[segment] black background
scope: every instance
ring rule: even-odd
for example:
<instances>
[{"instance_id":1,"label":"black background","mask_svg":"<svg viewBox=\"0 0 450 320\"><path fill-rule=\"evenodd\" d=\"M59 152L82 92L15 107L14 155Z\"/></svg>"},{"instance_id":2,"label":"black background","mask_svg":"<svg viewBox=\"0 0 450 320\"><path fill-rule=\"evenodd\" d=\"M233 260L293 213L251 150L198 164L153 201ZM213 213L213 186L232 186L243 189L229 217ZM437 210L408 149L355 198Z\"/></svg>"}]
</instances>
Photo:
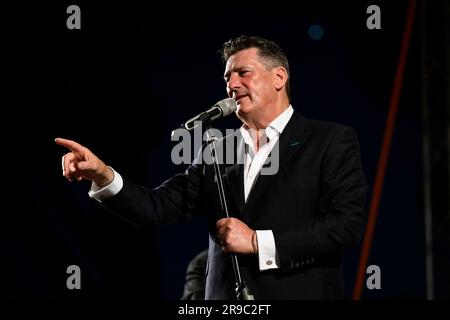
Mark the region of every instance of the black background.
<instances>
[{"instance_id":1,"label":"black background","mask_svg":"<svg viewBox=\"0 0 450 320\"><path fill-rule=\"evenodd\" d=\"M177 300L182 294L185 268L192 257L207 246L207 229L203 219L144 230L134 227L105 211L86 195L91 184L85 182L69 184L61 175L61 157L66 151L54 143L55 136L74 139L92 150L116 170L136 182L154 187L173 174L187 167L172 165L170 133L179 124L225 97L224 68L217 51L226 40L241 34L259 35L276 41L285 51L291 66L292 105L307 117L339 122L353 127L359 135L363 162L369 185L373 184L404 27L407 1L314 1L288 4L284 1L264 1L209 3L194 2L174 3L95 2L76 1L55 4L21 3L4 9L4 92L1 136L2 140L1 252L2 300L70 298L140 297ZM415 26L408 58L404 82L371 255L368 263L380 266L382 275L382 290L364 290L363 298L425 298L425 280L422 164L418 41L418 32ZM347 297L351 297L360 247L355 247L346 254L344 269ZM80 266L82 273L82 289L70 291L66 286L66 268L73 264ZM381 8L382 30L368 30L366 7L375 3ZM67 8L72 3L81 7L81 30L67 30ZM320 25L324 31L323 39L313 40L307 32L312 25ZM217 123L219 128L238 128L239 122L232 116Z\"/></svg>"}]
</instances>

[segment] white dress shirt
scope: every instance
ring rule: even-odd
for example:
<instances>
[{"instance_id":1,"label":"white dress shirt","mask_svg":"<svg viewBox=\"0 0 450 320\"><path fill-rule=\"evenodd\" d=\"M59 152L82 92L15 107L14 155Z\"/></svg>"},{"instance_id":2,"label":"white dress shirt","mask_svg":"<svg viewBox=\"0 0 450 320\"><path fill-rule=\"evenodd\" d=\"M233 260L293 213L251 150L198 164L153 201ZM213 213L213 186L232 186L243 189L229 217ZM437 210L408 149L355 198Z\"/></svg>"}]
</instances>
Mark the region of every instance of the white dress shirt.
<instances>
[{"instance_id":1,"label":"white dress shirt","mask_svg":"<svg viewBox=\"0 0 450 320\"><path fill-rule=\"evenodd\" d=\"M254 130L248 129L243 125L240 129L243 138L246 145L246 152L244 158L244 195L246 201L260 173L261 169L273 148L278 141L281 134L294 112L292 106L290 106L270 123L260 139L259 148L255 153L254 139L252 139L252 134L257 134ZM257 230L258 252L259 266L260 270L265 270L279 268L279 261L276 249L273 233L271 230Z\"/></svg>"},{"instance_id":2,"label":"white dress shirt","mask_svg":"<svg viewBox=\"0 0 450 320\"><path fill-rule=\"evenodd\" d=\"M253 132L244 125L240 129L243 138L246 145L246 149L244 161L244 184L245 202L258 177L262 167L291 117L294 111L291 105L288 108L269 124L265 131L265 137L260 138L260 147L256 153L252 137ZM259 267L261 271L270 269L279 268L279 263L273 234L271 230L257 230L258 251ZM88 193L90 197L95 199L100 202L104 199L111 197L118 193L123 188L123 181L121 176L112 168L114 175L113 181L109 184L100 188L93 182Z\"/></svg>"}]
</instances>

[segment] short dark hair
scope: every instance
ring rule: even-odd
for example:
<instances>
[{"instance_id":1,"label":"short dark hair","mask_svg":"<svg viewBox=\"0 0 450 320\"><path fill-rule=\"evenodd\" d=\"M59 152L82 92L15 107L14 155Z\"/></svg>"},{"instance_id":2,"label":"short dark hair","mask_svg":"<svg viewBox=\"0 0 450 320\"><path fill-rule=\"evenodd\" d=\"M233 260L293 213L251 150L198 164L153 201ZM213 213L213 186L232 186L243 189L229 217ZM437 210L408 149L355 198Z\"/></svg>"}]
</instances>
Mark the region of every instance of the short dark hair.
<instances>
[{"instance_id":1,"label":"short dark hair","mask_svg":"<svg viewBox=\"0 0 450 320\"><path fill-rule=\"evenodd\" d=\"M256 36L241 35L224 43L220 52L224 63L233 55L238 52L245 49L254 48L258 48L258 55L264 59L270 65L266 66L271 68L281 66L286 69L288 76L286 83L286 92L290 101L290 73L288 60L285 54L278 44L270 40Z\"/></svg>"}]
</instances>

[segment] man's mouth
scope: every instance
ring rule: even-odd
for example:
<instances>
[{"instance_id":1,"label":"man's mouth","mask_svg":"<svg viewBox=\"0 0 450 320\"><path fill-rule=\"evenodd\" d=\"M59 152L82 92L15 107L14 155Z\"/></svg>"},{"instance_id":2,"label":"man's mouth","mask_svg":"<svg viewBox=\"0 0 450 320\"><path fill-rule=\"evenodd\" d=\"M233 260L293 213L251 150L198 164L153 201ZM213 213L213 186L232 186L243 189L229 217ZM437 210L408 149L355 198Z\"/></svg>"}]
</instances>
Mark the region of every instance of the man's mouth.
<instances>
[{"instance_id":1,"label":"man's mouth","mask_svg":"<svg viewBox=\"0 0 450 320\"><path fill-rule=\"evenodd\" d=\"M235 101L238 103L240 102L238 101L246 96L244 95L239 95L235 97Z\"/></svg>"}]
</instances>

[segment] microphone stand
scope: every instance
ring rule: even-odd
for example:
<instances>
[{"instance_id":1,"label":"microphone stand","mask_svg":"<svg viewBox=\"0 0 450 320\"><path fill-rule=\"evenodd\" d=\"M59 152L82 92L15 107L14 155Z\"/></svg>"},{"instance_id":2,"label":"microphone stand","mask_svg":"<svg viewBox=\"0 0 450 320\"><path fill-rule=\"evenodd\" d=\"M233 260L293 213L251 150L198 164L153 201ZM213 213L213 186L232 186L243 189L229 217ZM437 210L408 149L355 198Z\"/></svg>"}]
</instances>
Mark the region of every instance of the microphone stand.
<instances>
[{"instance_id":1,"label":"microphone stand","mask_svg":"<svg viewBox=\"0 0 450 320\"><path fill-rule=\"evenodd\" d=\"M216 153L216 149L215 142L216 138L210 135L209 130L211 129L209 116L205 119L201 119L205 125L206 123L205 130L208 145L213 158L213 164L216 178L216 182L222 209L228 219L230 217L224 188L218 158ZM254 296L251 294L249 289L246 284L242 279L239 266L238 259L236 253L230 253L234 273L236 288L235 286L235 291L237 300L254 300Z\"/></svg>"}]
</instances>

